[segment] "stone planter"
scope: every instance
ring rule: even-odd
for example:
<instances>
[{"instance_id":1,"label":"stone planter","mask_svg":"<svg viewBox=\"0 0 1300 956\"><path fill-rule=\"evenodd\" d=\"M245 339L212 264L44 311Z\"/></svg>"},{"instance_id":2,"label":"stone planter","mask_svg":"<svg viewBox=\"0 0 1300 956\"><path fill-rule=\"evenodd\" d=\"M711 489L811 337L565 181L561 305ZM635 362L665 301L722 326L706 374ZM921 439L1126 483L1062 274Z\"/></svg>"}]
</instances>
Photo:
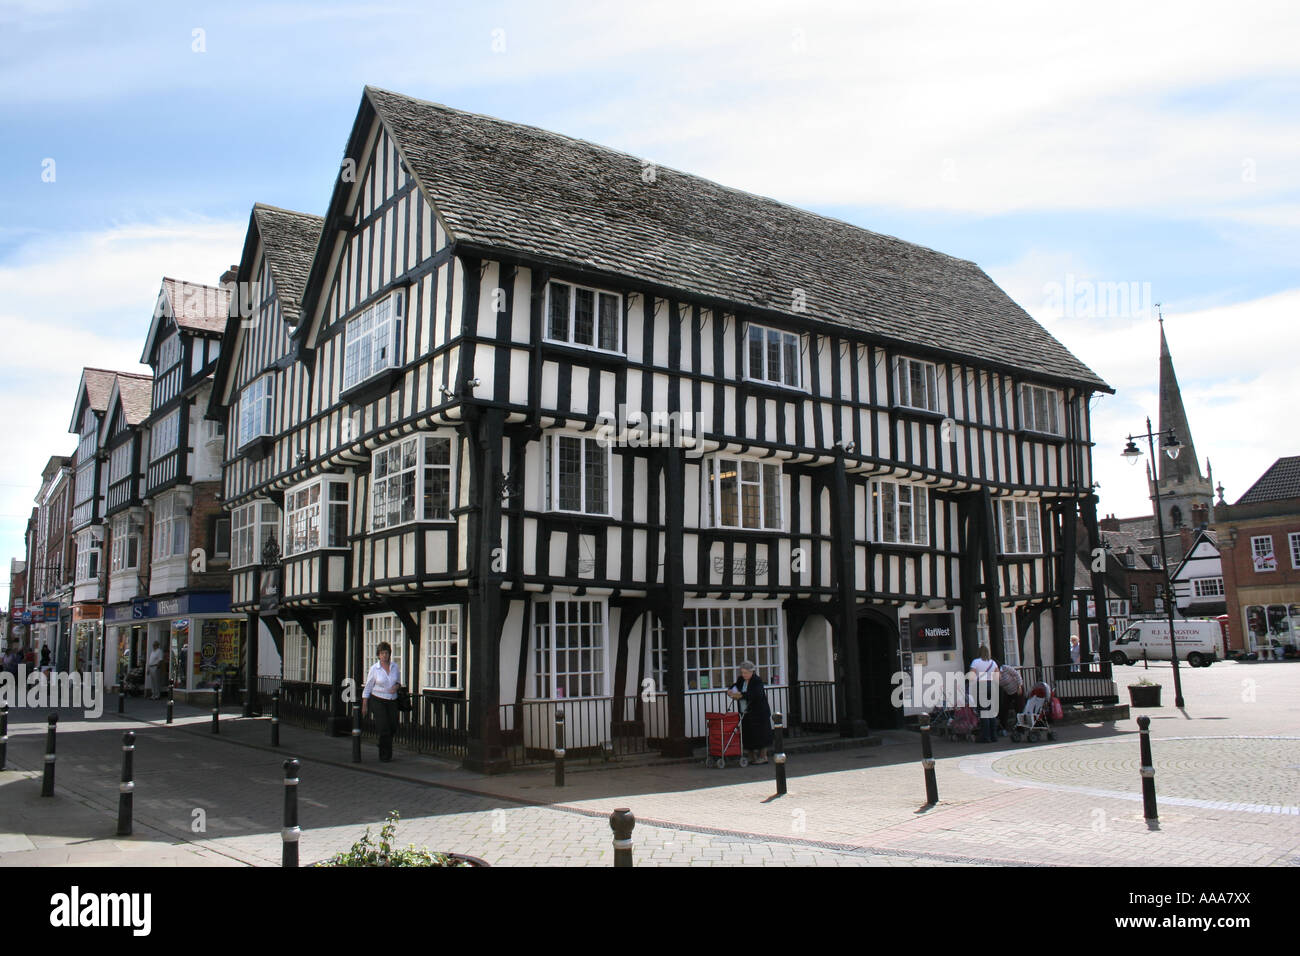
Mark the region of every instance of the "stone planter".
<instances>
[{"instance_id":1,"label":"stone planter","mask_svg":"<svg viewBox=\"0 0 1300 956\"><path fill-rule=\"evenodd\" d=\"M1153 685L1144 685L1132 684L1128 688L1132 708L1147 708L1160 707L1162 686L1157 684Z\"/></svg>"}]
</instances>

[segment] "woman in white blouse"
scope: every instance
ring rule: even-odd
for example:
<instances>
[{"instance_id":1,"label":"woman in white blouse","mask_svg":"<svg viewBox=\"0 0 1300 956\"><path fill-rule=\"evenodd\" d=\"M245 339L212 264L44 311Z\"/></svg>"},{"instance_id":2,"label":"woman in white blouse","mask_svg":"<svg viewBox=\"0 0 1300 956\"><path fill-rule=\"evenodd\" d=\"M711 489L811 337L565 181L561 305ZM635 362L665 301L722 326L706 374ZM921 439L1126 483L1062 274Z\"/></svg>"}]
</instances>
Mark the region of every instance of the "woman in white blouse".
<instances>
[{"instance_id":1,"label":"woman in white blouse","mask_svg":"<svg viewBox=\"0 0 1300 956\"><path fill-rule=\"evenodd\" d=\"M391 661L391 644L382 641L378 646L378 661L371 667L362 695L362 717L367 714L368 705L373 702L379 737L379 761L386 762L392 761L392 746L393 734L398 721L397 700L397 689L401 682L399 666Z\"/></svg>"}]
</instances>

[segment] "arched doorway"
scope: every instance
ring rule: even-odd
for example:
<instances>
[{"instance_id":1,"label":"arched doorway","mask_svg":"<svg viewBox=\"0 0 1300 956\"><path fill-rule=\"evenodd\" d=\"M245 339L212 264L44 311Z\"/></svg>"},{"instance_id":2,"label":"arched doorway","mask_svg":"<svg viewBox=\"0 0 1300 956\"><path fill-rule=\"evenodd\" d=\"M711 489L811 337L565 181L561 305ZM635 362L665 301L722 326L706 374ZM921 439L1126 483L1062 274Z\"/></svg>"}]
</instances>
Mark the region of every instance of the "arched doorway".
<instances>
[{"instance_id":1,"label":"arched doorway","mask_svg":"<svg viewBox=\"0 0 1300 956\"><path fill-rule=\"evenodd\" d=\"M902 711L892 705L892 697L895 685L895 676L899 671L899 643L897 625L882 613L872 610L859 611L858 624L858 677L864 717L872 730L893 729L900 726Z\"/></svg>"}]
</instances>

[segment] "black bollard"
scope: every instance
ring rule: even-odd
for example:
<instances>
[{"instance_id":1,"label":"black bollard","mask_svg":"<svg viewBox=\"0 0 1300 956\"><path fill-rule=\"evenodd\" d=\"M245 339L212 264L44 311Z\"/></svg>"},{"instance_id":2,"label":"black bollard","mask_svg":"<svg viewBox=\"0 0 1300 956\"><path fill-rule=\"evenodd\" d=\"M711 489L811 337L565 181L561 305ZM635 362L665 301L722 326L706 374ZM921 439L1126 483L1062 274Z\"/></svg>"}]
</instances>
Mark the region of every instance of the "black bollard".
<instances>
[{"instance_id":1,"label":"black bollard","mask_svg":"<svg viewBox=\"0 0 1300 956\"><path fill-rule=\"evenodd\" d=\"M611 814L609 820L610 826L614 834L614 867L633 867L632 842L632 835L635 824L635 817L628 808L617 808Z\"/></svg>"},{"instance_id":2,"label":"black bollard","mask_svg":"<svg viewBox=\"0 0 1300 956\"><path fill-rule=\"evenodd\" d=\"M938 801L937 781L934 767L935 763L933 758L930 723L928 714L922 714L920 718L920 729L922 745L922 761L926 792L927 806L937 805Z\"/></svg>"},{"instance_id":3,"label":"black bollard","mask_svg":"<svg viewBox=\"0 0 1300 956\"><path fill-rule=\"evenodd\" d=\"M564 786L565 780L565 759L566 755L565 744L565 715L563 709L557 709L555 717L555 746L554 750L555 768L555 786L560 787Z\"/></svg>"},{"instance_id":4,"label":"black bollard","mask_svg":"<svg viewBox=\"0 0 1300 956\"><path fill-rule=\"evenodd\" d=\"M220 689L214 686L213 690L214 696L213 700L211 732L219 735Z\"/></svg>"},{"instance_id":5,"label":"black bollard","mask_svg":"<svg viewBox=\"0 0 1300 956\"><path fill-rule=\"evenodd\" d=\"M1145 647L1143 651L1143 656L1144 670L1149 670L1149 666L1148 653Z\"/></svg>"},{"instance_id":6,"label":"black bollard","mask_svg":"<svg viewBox=\"0 0 1300 956\"><path fill-rule=\"evenodd\" d=\"M119 685L118 702L117 712L122 715L125 711L125 702L126 694L124 686Z\"/></svg>"},{"instance_id":7,"label":"black bollard","mask_svg":"<svg viewBox=\"0 0 1300 956\"><path fill-rule=\"evenodd\" d=\"M172 724L174 719L174 682L170 682L168 688L168 693L166 719L167 724Z\"/></svg>"},{"instance_id":8,"label":"black bollard","mask_svg":"<svg viewBox=\"0 0 1300 956\"><path fill-rule=\"evenodd\" d=\"M284 761L283 766L285 771L284 820L282 835L283 848L282 853L282 867L299 867L299 839L301 831L298 824L297 788L299 782L298 775L300 763L296 758Z\"/></svg>"},{"instance_id":9,"label":"black bollard","mask_svg":"<svg viewBox=\"0 0 1300 956\"><path fill-rule=\"evenodd\" d=\"M777 795L785 795L787 791L786 768L786 755L784 751L784 716L779 712L774 714L774 736L775 749L773 757L774 768L777 791Z\"/></svg>"},{"instance_id":10,"label":"black bollard","mask_svg":"<svg viewBox=\"0 0 1300 956\"><path fill-rule=\"evenodd\" d=\"M135 734L131 730L123 734L123 752L121 778L119 789L119 809L116 835L121 836L130 836L133 830L133 794L134 790L133 771L133 758Z\"/></svg>"},{"instance_id":11,"label":"black bollard","mask_svg":"<svg viewBox=\"0 0 1300 956\"><path fill-rule=\"evenodd\" d=\"M279 690L273 694L272 701L271 730L271 745L277 748L280 744L279 737L279 700L280 702Z\"/></svg>"},{"instance_id":12,"label":"black bollard","mask_svg":"<svg viewBox=\"0 0 1300 956\"><path fill-rule=\"evenodd\" d=\"M5 705L0 708L0 771L5 769L7 756L8 722L8 705Z\"/></svg>"},{"instance_id":13,"label":"black bollard","mask_svg":"<svg viewBox=\"0 0 1300 956\"><path fill-rule=\"evenodd\" d=\"M1144 809L1144 816L1147 821L1154 821L1158 820L1155 785L1155 771L1153 763L1149 734L1150 717L1142 716L1136 719L1140 730L1140 744L1141 772Z\"/></svg>"},{"instance_id":14,"label":"black bollard","mask_svg":"<svg viewBox=\"0 0 1300 956\"><path fill-rule=\"evenodd\" d=\"M58 714L50 714L48 718L48 726L45 753L45 760L44 773L41 797L54 797L55 774L56 726L58 719Z\"/></svg>"},{"instance_id":15,"label":"black bollard","mask_svg":"<svg viewBox=\"0 0 1300 956\"><path fill-rule=\"evenodd\" d=\"M352 734L352 762L357 763L362 763L361 732L361 715L359 705L355 704L352 705L353 711Z\"/></svg>"}]
</instances>

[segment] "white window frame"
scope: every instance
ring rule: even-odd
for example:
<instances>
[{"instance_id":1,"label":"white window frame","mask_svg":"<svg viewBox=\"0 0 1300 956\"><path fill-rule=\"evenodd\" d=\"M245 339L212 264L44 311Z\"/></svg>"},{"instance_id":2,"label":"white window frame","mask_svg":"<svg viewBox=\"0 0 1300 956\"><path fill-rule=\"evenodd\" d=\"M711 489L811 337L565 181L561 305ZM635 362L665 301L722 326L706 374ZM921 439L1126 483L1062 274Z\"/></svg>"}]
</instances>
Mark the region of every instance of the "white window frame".
<instances>
[{"instance_id":1,"label":"white window frame","mask_svg":"<svg viewBox=\"0 0 1300 956\"><path fill-rule=\"evenodd\" d=\"M158 350L157 369L159 373L170 369L182 360L182 349L179 333L173 333L161 342Z\"/></svg>"},{"instance_id":2,"label":"white window frame","mask_svg":"<svg viewBox=\"0 0 1300 956\"><path fill-rule=\"evenodd\" d=\"M259 438L268 437L274 434L273 422L276 375L272 372L268 372L251 381L241 392L239 402L239 447L244 448Z\"/></svg>"},{"instance_id":3,"label":"white window frame","mask_svg":"<svg viewBox=\"0 0 1300 956\"><path fill-rule=\"evenodd\" d=\"M404 666L404 651L406 640L404 629L397 615L391 612L367 615L363 619L363 663L367 681L371 667L378 661L377 646L386 640L392 647L390 662L397 665L403 684L409 686L409 677Z\"/></svg>"},{"instance_id":4,"label":"white window frame","mask_svg":"<svg viewBox=\"0 0 1300 956\"><path fill-rule=\"evenodd\" d=\"M704 526L719 529L780 532L785 530L785 478L782 462L735 455L710 455L703 460L701 468L701 505L704 516ZM746 509L747 489L755 489L758 510L757 523L752 523L753 508ZM733 493L735 500L734 519L728 520L724 503ZM734 492L730 494L722 482L735 481Z\"/></svg>"},{"instance_id":5,"label":"white window frame","mask_svg":"<svg viewBox=\"0 0 1300 956\"><path fill-rule=\"evenodd\" d=\"M305 630L297 622L283 622L283 637L284 655L282 659L282 677L284 681L306 682L311 668L311 646Z\"/></svg>"},{"instance_id":6,"label":"white window frame","mask_svg":"<svg viewBox=\"0 0 1300 956\"><path fill-rule=\"evenodd\" d=\"M109 474L109 483L114 484L129 477L131 472L131 460L132 442L129 440L118 446L110 453Z\"/></svg>"},{"instance_id":7,"label":"white window frame","mask_svg":"<svg viewBox=\"0 0 1300 956\"><path fill-rule=\"evenodd\" d=\"M571 596L563 592L555 592L533 602L532 637L528 685L533 700L570 700L608 697L609 675L608 606L606 598ZM563 605L565 621L559 622L556 609ZM585 609L587 620L581 619ZM562 637L565 647L559 646Z\"/></svg>"},{"instance_id":8,"label":"white window frame","mask_svg":"<svg viewBox=\"0 0 1300 956\"><path fill-rule=\"evenodd\" d=\"M1020 388L1019 402L1022 430L1056 436L1063 436L1063 409L1061 391L1045 386L1027 383L1021 383ZM1045 422L1040 421L1040 415L1047 411L1049 420Z\"/></svg>"},{"instance_id":9,"label":"white window frame","mask_svg":"<svg viewBox=\"0 0 1300 956\"><path fill-rule=\"evenodd\" d=\"M179 448L179 429L181 408L177 408L171 413L157 422L150 430L150 463L155 462Z\"/></svg>"},{"instance_id":10,"label":"white window frame","mask_svg":"<svg viewBox=\"0 0 1300 956\"><path fill-rule=\"evenodd\" d=\"M189 513L178 494L165 494L155 500L153 506L153 530L152 557L155 562L188 557Z\"/></svg>"},{"instance_id":11,"label":"white window frame","mask_svg":"<svg viewBox=\"0 0 1300 956\"><path fill-rule=\"evenodd\" d=\"M272 502L261 498L231 510L231 547L230 561L232 570L260 564L262 552L267 540L278 532L281 526L281 510Z\"/></svg>"},{"instance_id":12,"label":"white window frame","mask_svg":"<svg viewBox=\"0 0 1300 956\"><path fill-rule=\"evenodd\" d=\"M122 516L114 519L112 527L111 554L111 572L116 574L136 570L139 566L139 534L128 516Z\"/></svg>"},{"instance_id":13,"label":"white window frame","mask_svg":"<svg viewBox=\"0 0 1300 956\"><path fill-rule=\"evenodd\" d=\"M76 543L75 584L94 583L98 578L102 563L102 532L95 527L78 533Z\"/></svg>"},{"instance_id":14,"label":"white window frame","mask_svg":"<svg viewBox=\"0 0 1300 956\"><path fill-rule=\"evenodd\" d=\"M803 389L802 359L803 349L802 336L796 333L748 322L745 327L743 350L745 358L745 377L749 380L780 387L799 390ZM771 368L771 350L774 344L777 350L777 369L774 378ZM757 344L759 350L759 367L755 368L754 349ZM755 333L762 333L762 341L756 343L754 339Z\"/></svg>"},{"instance_id":15,"label":"white window frame","mask_svg":"<svg viewBox=\"0 0 1300 956\"><path fill-rule=\"evenodd\" d=\"M558 280L552 280L547 283L545 310L543 314L544 341L611 354L625 355L622 339L624 302L622 294L592 287ZM579 291L591 293L593 309L590 342L579 341L576 326L577 301ZM557 330L552 320L552 307L555 287L566 287L567 304L563 336L556 334ZM605 321L605 302L612 298L614 310L613 325L614 345L602 344L601 331L610 327Z\"/></svg>"},{"instance_id":16,"label":"white window frame","mask_svg":"<svg viewBox=\"0 0 1300 956\"><path fill-rule=\"evenodd\" d=\"M1291 554L1292 565L1293 569L1300 569L1300 532L1290 532L1288 536L1289 549Z\"/></svg>"},{"instance_id":17,"label":"white window frame","mask_svg":"<svg viewBox=\"0 0 1300 956\"><path fill-rule=\"evenodd\" d=\"M1195 598L1208 598L1225 596L1224 580L1222 576L1209 576L1192 579L1192 593Z\"/></svg>"},{"instance_id":18,"label":"white window frame","mask_svg":"<svg viewBox=\"0 0 1300 956\"><path fill-rule=\"evenodd\" d=\"M937 363L900 356L895 359L895 396L897 405L904 407L937 413L941 413L942 401L938 385L939 380ZM921 396L919 401L912 384L911 375L913 368L920 368L926 394Z\"/></svg>"},{"instance_id":19,"label":"white window frame","mask_svg":"<svg viewBox=\"0 0 1300 956\"><path fill-rule=\"evenodd\" d=\"M284 524L282 535L282 554L286 557L322 550L347 548L350 512L350 481L345 477L323 475L288 489L285 493ZM338 489L342 489L341 497L336 496Z\"/></svg>"},{"instance_id":20,"label":"white window frame","mask_svg":"<svg viewBox=\"0 0 1300 956\"><path fill-rule=\"evenodd\" d=\"M885 544L920 547L929 547L929 520L933 504L930 498L929 489L924 486L902 482L878 480L872 482L874 535L874 541ZM885 517L892 495L893 537L887 535ZM909 535L902 535L904 508L908 509ZM918 510L924 511L919 522L917 514ZM903 493L904 489L908 492L906 502ZM918 500L923 503L921 509L917 507Z\"/></svg>"},{"instance_id":21,"label":"white window frame","mask_svg":"<svg viewBox=\"0 0 1300 956\"><path fill-rule=\"evenodd\" d=\"M97 446L98 429L96 425L94 411L88 406L83 413L83 418L80 430L76 461L79 465L94 456Z\"/></svg>"},{"instance_id":22,"label":"white window frame","mask_svg":"<svg viewBox=\"0 0 1300 956\"><path fill-rule=\"evenodd\" d=\"M1015 608L1003 608L1001 612L1002 620L1004 666L1020 667L1021 665ZM980 608L976 627L977 645L992 647L990 626L987 608Z\"/></svg>"},{"instance_id":23,"label":"white window frame","mask_svg":"<svg viewBox=\"0 0 1300 956\"><path fill-rule=\"evenodd\" d=\"M684 607L683 638L683 661L686 691L716 691L730 686L738 674L740 661L750 659L756 666L756 673L771 687L785 686L787 676L784 672L785 652L785 622L780 603L772 602L690 602ZM700 686L706 677L708 686Z\"/></svg>"},{"instance_id":24,"label":"white window frame","mask_svg":"<svg viewBox=\"0 0 1300 956\"><path fill-rule=\"evenodd\" d=\"M1272 535L1251 536L1252 563L1256 573L1271 573L1277 570L1277 561L1272 542ZM1273 566L1261 565L1261 559L1271 558Z\"/></svg>"},{"instance_id":25,"label":"white window frame","mask_svg":"<svg viewBox=\"0 0 1300 956\"><path fill-rule=\"evenodd\" d=\"M403 364L402 355L405 295L405 290L396 290L377 300L346 322L343 338L343 368L342 389L346 391Z\"/></svg>"},{"instance_id":26,"label":"white window frame","mask_svg":"<svg viewBox=\"0 0 1300 956\"><path fill-rule=\"evenodd\" d=\"M421 689L440 691L464 691L463 672L464 647L462 641L460 605L447 605L426 608L421 617L421 624L424 647Z\"/></svg>"},{"instance_id":27,"label":"white window frame","mask_svg":"<svg viewBox=\"0 0 1300 956\"><path fill-rule=\"evenodd\" d=\"M316 657L314 671L315 682L321 684L332 684L332 679L334 636L331 621L325 620L317 623L317 636Z\"/></svg>"},{"instance_id":28,"label":"white window frame","mask_svg":"<svg viewBox=\"0 0 1300 956\"><path fill-rule=\"evenodd\" d=\"M456 502L457 456L457 443L454 436L434 433L417 433L375 450L371 460L367 528L373 533L417 522L450 522L455 520L452 514ZM430 488L430 482L439 472L443 473L445 484L445 502L433 502L434 507L428 507L428 496L434 493ZM434 443L446 445L446 462L429 462L430 450ZM389 505L394 487L402 497L395 514ZM407 502L405 475L411 474L411 499L409 511L404 507ZM413 460L407 462L408 448ZM399 467L393 468L393 455Z\"/></svg>"},{"instance_id":29,"label":"white window frame","mask_svg":"<svg viewBox=\"0 0 1300 956\"><path fill-rule=\"evenodd\" d=\"M998 500L999 534L1002 554L1043 554L1041 530L1041 511L1039 499L1033 498L1003 498ZM1008 540L1008 515L1010 517L1011 541Z\"/></svg>"},{"instance_id":30,"label":"white window frame","mask_svg":"<svg viewBox=\"0 0 1300 956\"><path fill-rule=\"evenodd\" d=\"M590 433L550 432L542 436L543 450L543 483L542 498L546 511L606 516L612 514L612 449L610 444L594 437ZM560 479L561 457L558 450L562 443L578 441L578 508L563 507L560 498L562 489ZM592 461L602 462L603 474L595 476L595 482L589 471ZM596 491L598 481L602 486L599 490L599 500Z\"/></svg>"}]
</instances>

